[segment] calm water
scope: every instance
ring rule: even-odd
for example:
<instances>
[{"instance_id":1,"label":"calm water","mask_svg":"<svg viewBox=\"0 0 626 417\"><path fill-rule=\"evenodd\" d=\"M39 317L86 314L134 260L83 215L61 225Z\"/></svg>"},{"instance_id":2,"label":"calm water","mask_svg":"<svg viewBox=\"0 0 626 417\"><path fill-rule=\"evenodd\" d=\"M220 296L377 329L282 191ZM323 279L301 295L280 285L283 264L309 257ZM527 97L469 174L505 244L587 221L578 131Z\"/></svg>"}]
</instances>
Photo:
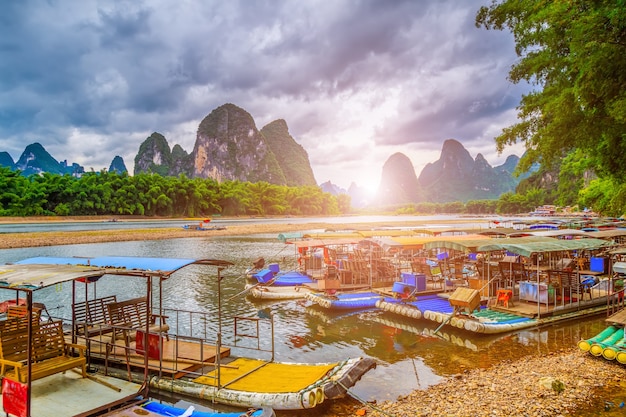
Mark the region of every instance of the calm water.
<instances>
[{"instance_id":1,"label":"calm water","mask_svg":"<svg viewBox=\"0 0 626 417\"><path fill-rule=\"evenodd\" d=\"M589 338L606 327L602 317L534 330L496 336L475 337L462 333L445 332L440 336L433 336L434 326L426 322L405 320L390 314L372 311L340 315L331 315L312 306L305 300L277 302L257 302L239 294L245 287L245 271L256 258L263 256L269 263L278 262L284 271L295 266L294 247L279 242L274 235L247 237L192 238L163 241L123 242L4 250L0 250L0 262L4 263L34 256L140 256L224 259L236 264L224 271L222 284L223 316L273 316L275 326L276 360L290 362L320 362L339 361L348 357L367 356L377 359L378 367L367 373L350 392L359 399L370 401L393 400L416 389L424 389L444 378L475 367L486 367L503 360L514 359L531 354L543 354L564 346L571 347L582 338ZM178 272L164 284L164 307L212 312L217 311L217 285L213 271L207 274L193 266ZM52 315L69 318L70 290L68 286L44 289L36 293L35 301L44 302ZM144 288L138 279L115 279L98 281L98 296L123 292L126 298L142 294ZM283 413L278 415L318 416L352 415L355 402L348 400L326 405L309 412Z\"/></svg>"}]
</instances>

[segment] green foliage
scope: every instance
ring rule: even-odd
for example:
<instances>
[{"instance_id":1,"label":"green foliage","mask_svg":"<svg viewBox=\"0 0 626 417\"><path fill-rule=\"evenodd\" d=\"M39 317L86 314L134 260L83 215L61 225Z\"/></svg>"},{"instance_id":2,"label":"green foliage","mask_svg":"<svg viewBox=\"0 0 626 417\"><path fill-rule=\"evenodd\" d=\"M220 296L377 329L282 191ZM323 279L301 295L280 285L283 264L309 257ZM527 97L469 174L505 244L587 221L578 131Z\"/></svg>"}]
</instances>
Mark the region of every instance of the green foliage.
<instances>
[{"instance_id":1,"label":"green foliage","mask_svg":"<svg viewBox=\"0 0 626 417\"><path fill-rule=\"evenodd\" d=\"M351 197L347 194L341 194L337 196L337 201L338 209L341 214L346 214L350 212L351 210Z\"/></svg>"},{"instance_id":2,"label":"green foliage","mask_svg":"<svg viewBox=\"0 0 626 417\"><path fill-rule=\"evenodd\" d=\"M496 212L497 200L470 200L465 205L465 212L471 214L492 214Z\"/></svg>"},{"instance_id":3,"label":"green foliage","mask_svg":"<svg viewBox=\"0 0 626 417\"><path fill-rule=\"evenodd\" d=\"M0 167L0 216L61 215L133 215L178 217L185 216L200 217L214 214L237 215L336 215L340 213L338 199L316 186L290 187L262 182L257 183L227 182L219 184L213 179L187 178L184 174L177 177L166 177L146 172L131 177L125 172L120 174L106 171L88 173L79 178L68 175L49 174L25 176L6 167ZM342 209L349 208L349 202L342 198Z\"/></svg>"},{"instance_id":4,"label":"green foliage","mask_svg":"<svg viewBox=\"0 0 626 417\"><path fill-rule=\"evenodd\" d=\"M527 201L526 196L519 194L509 193L505 193L499 198L496 208L496 212L500 214L510 214L527 213L531 211L536 207Z\"/></svg>"},{"instance_id":5,"label":"green foliage","mask_svg":"<svg viewBox=\"0 0 626 417\"><path fill-rule=\"evenodd\" d=\"M279 167L280 173L285 179L285 184L291 186L312 185L316 184L307 154L303 147L294 140L289 133L285 120L279 119L263 127L260 132L273 155L280 155L276 162ZM274 167L270 163L270 168ZM280 183L275 180L274 183Z\"/></svg>"},{"instance_id":6,"label":"green foliage","mask_svg":"<svg viewBox=\"0 0 626 417\"><path fill-rule=\"evenodd\" d=\"M580 192L587 186L591 178L596 176L592 174L594 170L593 162L589 157L579 150L575 150L566 156L562 162L559 173L556 203L562 206L572 206L578 204Z\"/></svg>"},{"instance_id":7,"label":"green foliage","mask_svg":"<svg viewBox=\"0 0 626 417\"><path fill-rule=\"evenodd\" d=\"M155 173L164 176L169 175L170 168L172 164L172 155L167 141L164 136L154 131L140 146L139 152L135 158L135 166L134 170L135 174L146 172ZM159 159L158 165L152 160L157 156L153 151L154 149L158 155ZM143 160L140 158L148 158L148 160Z\"/></svg>"},{"instance_id":8,"label":"green foliage","mask_svg":"<svg viewBox=\"0 0 626 417\"><path fill-rule=\"evenodd\" d=\"M588 187L580 192L580 205L587 207L593 207L594 211L600 212L606 215L619 217L626 214L626 184L618 182L612 179L603 178L599 178L591 181Z\"/></svg>"},{"instance_id":9,"label":"green foliage","mask_svg":"<svg viewBox=\"0 0 626 417\"><path fill-rule=\"evenodd\" d=\"M508 28L514 36L519 61L511 68L509 79L515 83L526 81L538 87L522 98L518 111L520 122L506 129L496 139L498 150L502 151L506 145L522 141L528 150L517 168L523 173L536 161L550 169L562 157L575 149L582 151L594 165L599 176L614 178L623 182L626 178L626 166L621 159L626 152L626 70L626 8L613 1L605 0L591 2L583 0L563 1L506 0L481 7L476 17L476 26L499 30Z\"/></svg>"},{"instance_id":10,"label":"green foliage","mask_svg":"<svg viewBox=\"0 0 626 417\"><path fill-rule=\"evenodd\" d=\"M458 201L454 202L442 203L441 209L443 213L452 214L457 214L464 213L465 209L465 205L461 202Z\"/></svg>"}]
</instances>

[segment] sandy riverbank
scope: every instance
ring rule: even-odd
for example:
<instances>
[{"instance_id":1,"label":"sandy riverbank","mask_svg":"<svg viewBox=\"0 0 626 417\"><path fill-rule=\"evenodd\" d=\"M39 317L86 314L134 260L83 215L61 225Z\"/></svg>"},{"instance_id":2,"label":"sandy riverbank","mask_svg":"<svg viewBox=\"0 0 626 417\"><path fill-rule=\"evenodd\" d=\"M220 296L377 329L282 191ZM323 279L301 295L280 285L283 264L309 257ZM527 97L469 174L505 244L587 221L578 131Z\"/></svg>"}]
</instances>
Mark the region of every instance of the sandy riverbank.
<instances>
[{"instance_id":1,"label":"sandy riverbank","mask_svg":"<svg viewBox=\"0 0 626 417\"><path fill-rule=\"evenodd\" d=\"M124 241L155 240L194 237L231 236L258 234L276 234L290 232L313 230L334 230L343 226L353 229L371 229L377 227L416 227L418 222L423 225L423 221L416 220L416 222L394 221L392 217L389 221L377 223L351 223L344 225L323 222L266 224L240 225L229 226L223 230L186 230L181 227L171 228L137 229L127 228L116 230L86 231L67 231L24 233L5 233L0 236L0 249L48 246ZM105 218L75 217L77 218L0 218L0 223L37 223L66 221L71 222L100 222L109 220ZM147 220L144 218L123 219L125 224L134 220ZM194 225L199 221L195 219L188 222ZM209 222L209 226L214 224Z\"/></svg>"},{"instance_id":2,"label":"sandy riverbank","mask_svg":"<svg viewBox=\"0 0 626 417\"><path fill-rule=\"evenodd\" d=\"M231 226L224 230L208 230L204 231L192 230L186 230L182 228L128 229L93 231L67 231L24 233L7 233L0 235L0 249L48 246L125 241L155 240L196 237L227 236L248 235L262 233L273 233L278 234L284 232L303 230L308 230L319 226L308 224L310 225L263 225ZM323 224L318 227L325 227Z\"/></svg>"}]
</instances>

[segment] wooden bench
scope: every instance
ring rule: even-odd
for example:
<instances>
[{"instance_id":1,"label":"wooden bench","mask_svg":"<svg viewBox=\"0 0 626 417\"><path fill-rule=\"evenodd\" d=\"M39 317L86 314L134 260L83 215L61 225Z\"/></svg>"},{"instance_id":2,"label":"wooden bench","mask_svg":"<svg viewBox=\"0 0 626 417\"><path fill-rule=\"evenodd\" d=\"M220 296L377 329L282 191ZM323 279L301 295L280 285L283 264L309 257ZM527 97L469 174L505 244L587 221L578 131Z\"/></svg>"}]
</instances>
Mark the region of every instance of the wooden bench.
<instances>
[{"instance_id":1,"label":"wooden bench","mask_svg":"<svg viewBox=\"0 0 626 417\"><path fill-rule=\"evenodd\" d=\"M0 321L0 338L2 338L4 333L21 329L27 329L28 321L26 317L17 317ZM39 316L33 313L32 319L32 323L33 328L39 325Z\"/></svg>"},{"instance_id":2,"label":"wooden bench","mask_svg":"<svg viewBox=\"0 0 626 417\"><path fill-rule=\"evenodd\" d=\"M31 343L32 347L31 368L31 377L33 381L53 374L66 371L77 367L81 368L83 377L87 377L86 370L86 359L85 354L86 346L66 343L61 320L37 324L37 329L33 329ZM28 333L26 328L18 328L5 331L0 339L0 365L4 377L23 383L27 382L28 374L27 358L28 360ZM73 350L78 352L78 356L73 355Z\"/></svg>"},{"instance_id":3,"label":"wooden bench","mask_svg":"<svg viewBox=\"0 0 626 417\"><path fill-rule=\"evenodd\" d=\"M130 334L128 330L139 330L144 331L149 323L149 333L167 333L169 327L166 323L167 316L148 313L148 305L146 297L140 297L119 302L111 303L107 305L111 325L113 326L112 331L112 343L119 339L125 339L127 342L135 338L135 334Z\"/></svg>"},{"instance_id":4,"label":"wooden bench","mask_svg":"<svg viewBox=\"0 0 626 417\"><path fill-rule=\"evenodd\" d=\"M23 305L10 305L7 310L7 320L21 318L25 317L28 313L27 306ZM42 310L42 309L34 306L32 307L33 316L37 316L38 319L40 315Z\"/></svg>"},{"instance_id":5,"label":"wooden bench","mask_svg":"<svg viewBox=\"0 0 626 417\"><path fill-rule=\"evenodd\" d=\"M110 320L108 305L117 302L116 295L103 297L76 303L73 305L74 317L74 322L76 334L89 338L111 332L111 318Z\"/></svg>"}]
</instances>

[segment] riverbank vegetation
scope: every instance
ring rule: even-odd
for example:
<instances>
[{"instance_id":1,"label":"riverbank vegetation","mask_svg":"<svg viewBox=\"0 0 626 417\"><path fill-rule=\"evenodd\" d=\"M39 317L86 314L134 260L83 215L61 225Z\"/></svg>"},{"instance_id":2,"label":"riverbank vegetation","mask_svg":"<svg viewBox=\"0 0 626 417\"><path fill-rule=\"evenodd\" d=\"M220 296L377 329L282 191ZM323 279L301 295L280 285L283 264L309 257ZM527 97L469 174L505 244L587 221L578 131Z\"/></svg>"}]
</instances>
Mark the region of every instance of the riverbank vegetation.
<instances>
[{"instance_id":1,"label":"riverbank vegetation","mask_svg":"<svg viewBox=\"0 0 626 417\"><path fill-rule=\"evenodd\" d=\"M0 166L0 217L64 216L135 216L158 217L249 216L323 216L354 214L349 195L343 194L335 196L314 186L289 187L262 182L254 183L234 181L219 183L212 179L188 178L183 175L176 177L164 177L157 174L139 174L135 176L104 171L87 173L80 177L47 173L25 176ZM619 198L625 195L620 184L610 179L598 179L585 188L581 188L572 196L575 186L563 187L562 193L556 191L558 187L539 187L522 181L517 193L505 193L496 200L477 200L440 203L424 202L395 207L372 207L358 210L360 214L379 214L422 215L443 214L476 215L528 213L545 204L557 204L568 195L563 206L581 205L609 215L621 216L626 205L619 205Z\"/></svg>"},{"instance_id":2,"label":"riverbank vegetation","mask_svg":"<svg viewBox=\"0 0 626 417\"><path fill-rule=\"evenodd\" d=\"M253 183L234 181L217 182L211 179L188 178L183 175L176 177L166 177L155 174L140 174L133 176L106 171L86 173L79 178L71 176L46 173L39 175L22 176L19 171L12 171L5 167L0 167L0 216L43 216L47 215L68 216L134 215L145 216L186 217L206 216L216 214L233 216L244 215L254 216L277 215L336 215L348 212L350 203L348 196L334 196L314 186L292 187L271 184L264 182Z\"/></svg>"},{"instance_id":3,"label":"riverbank vegetation","mask_svg":"<svg viewBox=\"0 0 626 417\"><path fill-rule=\"evenodd\" d=\"M623 162L626 146L624 135L626 128L626 71L626 9L623 1L607 1L536 2L531 0L506 0L481 7L476 16L476 27L492 30L509 30L514 37L516 52L519 58L511 67L508 78L514 83L526 83L531 87L518 106L518 122L506 128L495 138L497 150L501 151L509 144L524 143L526 151L517 168L520 172L524 172L537 163L542 167L533 180L520 184L517 191L520 196L544 193L547 200L540 204L571 205L575 203L589 207L605 215L620 216L626 211L626 166Z\"/></svg>"}]
</instances>

